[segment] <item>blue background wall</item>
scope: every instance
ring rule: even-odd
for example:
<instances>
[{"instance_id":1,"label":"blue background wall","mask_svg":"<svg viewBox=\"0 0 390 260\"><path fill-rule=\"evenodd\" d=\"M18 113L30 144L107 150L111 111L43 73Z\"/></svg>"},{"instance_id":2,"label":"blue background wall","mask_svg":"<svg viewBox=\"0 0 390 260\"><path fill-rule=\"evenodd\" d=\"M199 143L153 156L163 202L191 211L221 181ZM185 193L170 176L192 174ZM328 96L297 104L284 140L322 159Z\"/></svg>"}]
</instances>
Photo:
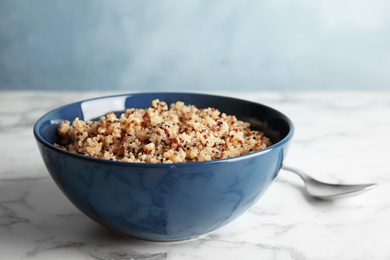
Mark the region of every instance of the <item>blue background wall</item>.
<instances>
[{"instance_id":1,"label":"blue background wall","mask_svg":"<svg viewBox=\"0 0 390 260\"><path fill-rule=\"evenodd\" d=\"M338 89L390 89L390 1L384 0L367 1L363 0L291 0L265 0L183 1L179 0L157 1L133 0L111 1L93 0L0 0L0 89L33 89L148 90L234 90L240 88L245 90Z\"/></svg>"}]
</instances>

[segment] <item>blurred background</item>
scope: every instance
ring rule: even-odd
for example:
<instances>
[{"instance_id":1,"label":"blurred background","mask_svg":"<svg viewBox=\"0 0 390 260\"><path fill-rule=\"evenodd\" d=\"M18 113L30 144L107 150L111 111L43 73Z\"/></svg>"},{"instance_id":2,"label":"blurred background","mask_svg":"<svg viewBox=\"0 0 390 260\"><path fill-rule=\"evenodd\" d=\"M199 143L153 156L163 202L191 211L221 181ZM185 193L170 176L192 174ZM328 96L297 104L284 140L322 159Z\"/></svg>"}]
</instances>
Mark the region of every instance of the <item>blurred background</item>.
<instances>
[{"instance_id":1,"label":"blurred background","mask_svg":"<svg viewBox=\"0 0 390 260\"><path fill-rule=\"evenodd\" d=\"M114 1L90 0L0 0L0 89L61 90L124 90L128 91L193 90L250 90L390 89L390 1L384 0L290 0L222 0L218 1L186 0L149 1L139 0L118 0Z\"/></svg>"}]
</instances>

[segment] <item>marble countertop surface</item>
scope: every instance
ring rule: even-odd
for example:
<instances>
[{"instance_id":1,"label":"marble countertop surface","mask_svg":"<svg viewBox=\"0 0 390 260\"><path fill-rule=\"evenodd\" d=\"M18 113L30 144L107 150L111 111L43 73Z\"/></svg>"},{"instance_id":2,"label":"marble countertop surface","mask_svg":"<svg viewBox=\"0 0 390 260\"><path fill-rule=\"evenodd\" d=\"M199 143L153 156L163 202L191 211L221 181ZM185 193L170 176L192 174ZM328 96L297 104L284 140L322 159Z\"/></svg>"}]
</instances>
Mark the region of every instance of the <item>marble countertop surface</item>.
<instances>
[{"instance_id":1,"label":"marble countertop surface","mask_svg":"<svg viewBox=\"0 0 390 260\"><path fill-rule=\"evenodd\" d=\"M390 229L390 150L390 91L364 92L213 92L220 94L251 100L272 106L288 115L295 122L296 133L285 163L299 168L322 180L338 183L379 183L376 188L357 196L331 201L321 201L310 198L302 192L303 184L297 176L282 171L265 195L248 211L233 222L210 234L190 241L171 243L161 243L124 239L111 233L83 215L62 194L49 175L40 157L32 132L33 123L45 113L58 106L83 99L112 94L105 92L66 92L0 91L0 259L81 259L118 260L143 259L147 260L202 259L361 259L390 259L389 240L387 236Z\"/></svg>"}]
</instances>

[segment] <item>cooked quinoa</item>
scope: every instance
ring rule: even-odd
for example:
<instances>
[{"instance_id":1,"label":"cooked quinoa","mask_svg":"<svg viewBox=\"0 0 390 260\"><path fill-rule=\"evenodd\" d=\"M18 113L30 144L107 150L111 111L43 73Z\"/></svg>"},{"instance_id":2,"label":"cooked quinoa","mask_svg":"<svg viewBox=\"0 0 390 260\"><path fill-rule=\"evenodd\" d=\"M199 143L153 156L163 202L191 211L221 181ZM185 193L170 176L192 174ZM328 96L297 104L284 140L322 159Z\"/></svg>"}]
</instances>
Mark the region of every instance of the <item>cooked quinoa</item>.
<instances>
[{"instance_id":1,"label":"cooked quinoa","mask_svg":"<svg viewBox=\"0 0 390 260\"><path fill-rule=\"evenodd\" d=\"M235 115L227 115L214 108L198 108L193 105L186 105L181 101L171 104L169 108L166 103L157 99L152 101L152 107L144 109L129 108L118 118L116 114L112 112L102 117L97 121L84 121L77 118L72 122L64 120L57 129L60 137L59 142L56 146L71 152L92 157L117 161L155 163L174 163L204 161L233 157L263 149L272 144L262 132L252 130L249 123L238 120Z\"/></svg>"}]
</instances>

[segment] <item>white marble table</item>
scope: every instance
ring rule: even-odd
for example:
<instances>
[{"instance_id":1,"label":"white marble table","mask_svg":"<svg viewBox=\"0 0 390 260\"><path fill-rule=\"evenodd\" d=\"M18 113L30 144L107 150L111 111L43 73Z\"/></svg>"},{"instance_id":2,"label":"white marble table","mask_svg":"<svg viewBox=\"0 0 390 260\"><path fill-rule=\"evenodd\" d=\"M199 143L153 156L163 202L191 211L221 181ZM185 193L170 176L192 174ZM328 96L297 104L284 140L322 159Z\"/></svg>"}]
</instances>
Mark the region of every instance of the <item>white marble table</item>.
<instances>
[{"instance_id":1,"label":"white marble table","mask_svg":"<svg viewBox=\"0 0 390 260\"><path fill-rule=\"evenodd\" d=\"M339 183L350 182L356 183L377 182L379 187L359 195L335 201L320 201L309 198L302 193L302 184L298 177L282 171L268 191L253 208L232 223L208 235L194 240L177 243L155 243L136 240L126 240L111 233L81 214L63 195L51 179L40 158L32 133L33 123L46 112L60 105L79 100L109 94L101 92L0 92L0 226L0 259L102 259L106 260L133 259L155 260L160 259L333 259L390 259L389 239L390 225L390 104L390 92L328 92L290 93L256 92L248 93L220 92L216 93L253 100L275 107L288 115L295 122L296 132L286 163L306 171L320 179Z\"/></svg>"}]
</instances>

